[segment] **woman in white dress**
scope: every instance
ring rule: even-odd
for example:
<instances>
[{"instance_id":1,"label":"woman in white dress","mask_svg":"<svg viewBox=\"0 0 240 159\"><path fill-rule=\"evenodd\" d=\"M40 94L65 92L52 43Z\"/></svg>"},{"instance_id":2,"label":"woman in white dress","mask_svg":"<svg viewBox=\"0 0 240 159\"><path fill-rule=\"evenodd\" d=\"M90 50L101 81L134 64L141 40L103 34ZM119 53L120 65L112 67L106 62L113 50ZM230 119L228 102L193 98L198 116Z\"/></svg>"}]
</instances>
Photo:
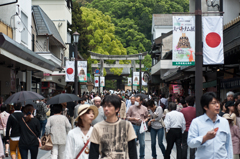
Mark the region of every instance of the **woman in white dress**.
<instances>
[{"instance_id":1,"label":"woman in white dress","mask_svg":"<svg viewBox=\"0 0 240 159\"><path fill-rule=\"evenodd\" d=\"M98 116L98 110L96 106L85 105L81 105L78 109L78 117L75 119L77 123L77 127L69 131L67 138L65 150L65 159L88 159L89 156L90 142L89 142L93 127L91 125L92 121Z\"/></svg>"}]
</instances>

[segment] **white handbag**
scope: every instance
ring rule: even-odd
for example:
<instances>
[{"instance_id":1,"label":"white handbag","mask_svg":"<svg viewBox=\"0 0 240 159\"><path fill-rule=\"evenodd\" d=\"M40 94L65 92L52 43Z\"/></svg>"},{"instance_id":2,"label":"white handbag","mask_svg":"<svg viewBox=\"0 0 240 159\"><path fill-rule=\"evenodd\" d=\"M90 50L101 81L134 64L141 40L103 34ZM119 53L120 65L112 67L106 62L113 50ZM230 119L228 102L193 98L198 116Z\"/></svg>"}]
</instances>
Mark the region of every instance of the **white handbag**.
<instances>
[{"instance_id":1,"label":"white handbag","mask_svg":"<svg viewBox=\"0 0 240 159\"><path fill-rule=\"evenodd\" d=\"M142 121L139 132L140 132L140 134L147 131L148 129L146 125L146 122Z\"/></svg>"}]
</instances>

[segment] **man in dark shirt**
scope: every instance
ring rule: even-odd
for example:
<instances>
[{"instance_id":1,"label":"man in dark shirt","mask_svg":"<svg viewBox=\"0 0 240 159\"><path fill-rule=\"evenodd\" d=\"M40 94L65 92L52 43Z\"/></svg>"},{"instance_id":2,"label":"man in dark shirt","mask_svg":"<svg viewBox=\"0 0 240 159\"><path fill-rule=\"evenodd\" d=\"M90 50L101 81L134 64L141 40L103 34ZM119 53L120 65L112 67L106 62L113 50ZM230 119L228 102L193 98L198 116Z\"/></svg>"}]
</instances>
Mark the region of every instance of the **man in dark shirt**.
<instances>
[{"instance_id":1,"label":"man in dark shirt","mask_svg":"<svg viewBox=\"0 0 240 159\"><path fill-rule=\"evenodd\" d=\"M196 118L196 109L193 107L194 103L194 97L192 96L188 96L186 99L186 103L187 107L184 108L180 111L183 113L186 123L186 129L183 135L182 136L182 159L187 159L187 151L188 147L187 143L188 131L191 123L194 118ZM190 159L194 159L195 154L195 150L194 149L190 149Z\"/></svg>"},{"instance_id":2,"label":"man in dark shirt","mask_svg":"<svg viewBox=\"0 0 240 159\"><path fill-rule=\"evenodd\" d=\"M70 122L72 126L73 129L74 126L74 109L76 104L74 103L76 102L68 102L67 104L68 114L70 117Z\"/></svg>"},{"instance_id":3,"label":"man in dark shirt","mask_svg":"<svg viewBox=\"0 0 240 159\"><path fill-rule=\"evenodd\" d=\"M18 103L14 105L14 113L9 116L7 123L6 132L6 138L8 143L10 139L10 153L12 158L15 159L16 157L16 150L18 154L18 157L16 158L21 158L20 152L19 149L19 145L20 133L19 129L20 129L19 121L21 121L23 116L24 116L22 112L21 113L22 103ZM11 134L9 138L9 131L11 128Z\"/></svg>"}]
</instances>

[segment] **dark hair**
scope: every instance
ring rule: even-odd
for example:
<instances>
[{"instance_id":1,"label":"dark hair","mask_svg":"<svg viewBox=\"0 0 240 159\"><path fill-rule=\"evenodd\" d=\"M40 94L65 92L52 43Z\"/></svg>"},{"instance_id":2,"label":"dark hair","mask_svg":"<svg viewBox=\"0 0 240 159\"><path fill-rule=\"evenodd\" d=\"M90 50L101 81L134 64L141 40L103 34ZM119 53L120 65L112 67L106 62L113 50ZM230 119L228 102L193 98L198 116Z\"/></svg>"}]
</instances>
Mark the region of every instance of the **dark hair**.
<instances>
[{"instance_id":1,"label":"dark hair","mask_svg":"<svg viewBox=\"0 0 240 159\"><path fill-rule=\"evenodd\" d=\"M7 106L6 105L2 105L1 108L1 112L3 112L7 110Z\"/></svg>"},{"instance_id":2,"label":"dark hair","mask_svg":"<svg viewBox=\"0 0 240 159\"><path fill-rule=\"evenodd\" d=\"M222 103L221 101L220 108L222 111L223 109L224 104L226 104L227 100L228 99L225 99ZM226 107L226 109L227 109L227 108Z\"/></svg>"},{"instance_id":3,"label":"dark hair","mask_svg":"<svg viewBox=\"0 0 240 159\"><path fill-rule=\"evenodd\" d=\"M143 101L143 97L139 95L137 95L136 98L140 98L141 103Z\"/></svg>"},{"instance_id":4,"label":"dark hair","mask_svg":"<svg viewBox=\"0 0 240 159\"><path fill-rule=\"evenodd\" d=\"M26 123L27 122L30 122L32 118L31 117L32 112L34 111L34 107L30 104L28 104L24 107L23 111L25 111L23 113L28 116L25 118Z\"/></svg>"},{"instance_id":5,"label":"dark hair","mask_svg":"<svg viewBox=\"0 0 240 159\"><path fill-rule=\"evenodd\" d=\"M208 109L209 107L210 102L215 98L216 99L217 99L216 96L217 95L213 92L207 92L203 94L200 100L201 105L204 113L207 111L204 109L205 105Z\"/></svg>"},{"instance_id":6,"label":"dark hair","mask_svg":"<svg viewBox=\"0 0 240 159\"><path fill-rule=\"evenodd\" d=\"M180 99L178 98L174 98L176 99L178 103L180 103Z\"/></svg>"},{"instance_id":7,"label":"dark hair","mask_svg":"<svg viewBox=\"0 0 240 159\"><path fill-rule=\"evenodd\" d=\"M234 113L235 113L237 117L239 117L238 106L240 104L240 100L239 100L235 102L234 107L235 108L234 111L235 109Z\"/></svg>"},{"instance_id":8,"label":"dark hair","mask_svg":"<svg viewBox=\"0 0 240 159\"><path fill-rule=\"evenodd\" d=\"M165 94L163 94L162 93L161 98L165 98Z\"/></svg>"},{"instance_id":9,"label":"dark hair","mask_svg":"<svg viewBox=\"0 0 240 159\"><path fill-rule=\"evenodd\" d=\"M79 116L78 119L78 123L77 121L76 126L78 126L84 128L83 122L81 118ZM86 111L87 112L82 115L86 114L89 114L91 110L94 111L91 109L89 109ZM91 125L91 124L90 123L90 125Z\"/></svg>"},{"instance_id":10,"label":"dark hair","mask_svg":"<svg viewBox=\"0 0 240 159\"><path fill-rule=\"evenodd\" d=\"M192 96L187 96L189 97L185 97L187 98L185 99L187 104L189 105L187 106L193 106L194 104L194 97Z\"/></svg>"},{"instance_id":11,"label":"dark hair","mask_svg":"<svg viewBox=\"0 0 240 159\"><path fill-rule=\"evenodd\" d=\"M121 99L116 95L110 95L106 96L103 100L103 106L104 108L105 104L107 104L111 103L115 108L115 110L119 109L120 112L121 103ZM118 113L117 111L116 116Z\"/></svg>"},{"instance_id":12,"label":"dark hair","mask_svg":"<svg viewBox=\"0 0 240 159\"><path fill-rule=\"evenodd\" d=\"M185 100L183 98L182 101L181 99L179 103L183 104L182 105L186 104Z\"/></svg>"},{"instance_id":13,"label":"dark hair","mask_svg":"<svg viewBox=\"0 0 240 159\"><path fill-rule=\"evenodd\" d=\"M20 103L14 104L14 109L17 110L21 110L22 104L23 103L18 102Z\"/></svg>"},{"instance_id":14,"label":"dark hair","mask_svg":"<svg viewBox=\"0 0 240 159\"><path fill-rule=\"evenodd\" d=\"M152 108L153 106L154 108L155 104L153 100L149 100L147 103L147 106Z\"/></svg>"},{"instance_id":15,"label":"dark hair","mask_svg":"<svg viewBox=\"0 0 240 159\"><path fill-rule=\"evenodd\" d=\"M171 102L170 102L168 106L171 111L174 110L176 110L177 105L175 103Z\"/></svg>"},{"instance_id":16,"label":"dark hair","mask_svg":"<svg viewBox=\"0 0 240 159\"><path fill-rule=\"evenodd\" d=\"M61 104L54 104L53 107L53 112L54 114L58 114L61 113L63 108Z\"/></svg>"}]
</instances>

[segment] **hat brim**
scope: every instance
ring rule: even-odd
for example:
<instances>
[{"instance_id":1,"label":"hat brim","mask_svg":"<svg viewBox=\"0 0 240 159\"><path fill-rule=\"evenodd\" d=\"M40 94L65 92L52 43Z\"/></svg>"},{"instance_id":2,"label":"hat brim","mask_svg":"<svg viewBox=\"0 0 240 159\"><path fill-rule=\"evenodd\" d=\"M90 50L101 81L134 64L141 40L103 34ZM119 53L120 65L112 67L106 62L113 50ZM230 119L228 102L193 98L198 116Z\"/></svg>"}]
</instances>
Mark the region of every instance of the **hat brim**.
<instances>
[{"instance_id":1,"label":"hat brim","mask_svg":"<svg viewBox=\"0 0 240 159\"><path fill-rule=\"evenodd\" d=\"M93 110L94 114L94 118L93 121L98 115L98 108L96 106L92 105L90 106L79 114L78 117L74 120L77 121L78 121L78 118L86 113L89 109Z\"/></svg>"}]
</instances>

